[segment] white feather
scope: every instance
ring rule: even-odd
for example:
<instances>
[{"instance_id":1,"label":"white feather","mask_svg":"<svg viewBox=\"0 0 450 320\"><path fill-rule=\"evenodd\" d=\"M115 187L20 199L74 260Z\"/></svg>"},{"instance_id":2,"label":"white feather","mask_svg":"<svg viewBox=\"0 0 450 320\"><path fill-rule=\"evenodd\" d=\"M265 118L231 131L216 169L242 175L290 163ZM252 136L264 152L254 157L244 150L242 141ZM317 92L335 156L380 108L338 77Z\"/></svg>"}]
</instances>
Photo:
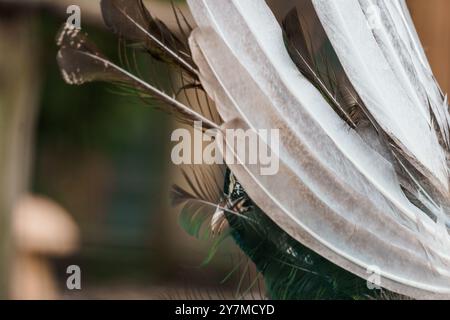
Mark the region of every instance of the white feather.
<instances>
[{"instance_id":1,"label":"white feather","mask_svg":"<svg viewBox=\"0 0 450 320\"><path fill-rule=\"evenodd\" d=\"M415 297L450 297L450 239L442 225L434 223L427 215L409 202L402 192L392 164L368 145L338 117L318 91L297 70L285 49L280 28L270 10L263 0L188 0L199 29L192 34L191 46L206 88L217 104L227 128L280 129L281 137L279 154L280 170L275 176L260 176L258 167L245 164L229 165L253 200L279 225L293 237L342 267L362 277L367 277L367 269L374 265L379 267L383 276L382 285L392 290ZM392 110L384 110L389 105L366 78L367 82L357 88L367 100L381 99L371 105L373 114L380 112L379 121L403 143L438 178L446 185L446 167L442 168L443 152L428 126L426 112L419 104L419 96L411 97L404 92L411 89L411 83L395 87L401 97L390 97L407 102L411 109L401 107L412 124L418 122L417 130L423 130L420 140L413 140L411 126L404 127L406 121L393 119ZM396 77L394 71L384 72L383 67L388 65L380 63L377 69L384 81ZM434 162L427 153L428 147L439 151ZM399 74L405 82L409 76L401 69ZM425 140L428 146L416 146Z\"/></svg>"}]
</instances>

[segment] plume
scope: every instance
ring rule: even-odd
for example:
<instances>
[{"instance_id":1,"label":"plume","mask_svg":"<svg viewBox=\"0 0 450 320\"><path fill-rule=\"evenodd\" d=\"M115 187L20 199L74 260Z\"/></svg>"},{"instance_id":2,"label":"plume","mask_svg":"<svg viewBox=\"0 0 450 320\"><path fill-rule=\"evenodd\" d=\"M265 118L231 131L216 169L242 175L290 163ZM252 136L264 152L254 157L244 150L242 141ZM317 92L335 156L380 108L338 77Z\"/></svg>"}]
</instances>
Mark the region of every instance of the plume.
<instances>
[{"instance_id":1,"label":"plume","mask_svg":"<svg viewBox=\"0 0 450 320\"><path fill-rule=\"evenodd\" d=\"M140 0L102 0L101 5L106 25L113 32L150 56L180 71L183 81L179 91L193 90L206 92L210 98L198 103L207 105L197 111L190 103L184 104L106 58L77 30L67 27L58 35L58 61L64 79L72 85L93 81L108 81L133 90L139 96L156 98L187 121L202 120L205 127L218 129L217 142L225 146L226 173L206 174L198 168L185 175L186 187L174 186L172 204L184 206L179 221L189 234L200 237L211 228L216 241L208 260L217 252L218 245L230 235L263 276L270 298L397 298L405 296L416 298L450 298L450 237L448 233L450 208L448 161L450 143L448 101L434 78L406 7L405 0L295 0L187 0L197 27L192 28L185 17L173 6L180 32L174 33L150 13ZM279 169L275 175L262 175L261 165L243 162L233 141L223 134L228 128L251 131L279 129L280 139L278 149L263 139L278 161ZM368 289L365 280L371 280L371 270L377 270L381 287L392 292L378 294ZM221 117L212 116L217 111Z\"/></svg>"},{"instance_id":2,"label":"plume","mask_svg":"<svg viewBox=\"0 0 450 320\"><path fill-rule=\"evenodd\" d=\"M411 201L420 202L418 198L431 195L444 203L448 201L446 189L429 173L425 173L423 167L395 136L384 130L381 124L373 117L348 78L322 26L311 1L302 0L282 19L286 45L291 57L304 76L313 83L329 102L332 106L337 104L346 115L342 117L342 112L337 112L343 120L350 124L369 144L376 133L383 138L377 140L377 148L394 166L402 187L406 190ZM320 39L320 44L310 38L309 34L314 34L316 38ZM427 210L428 214L434 218L438 217ZM298 14L298 10L302 11L301 20ZM309 70L316 70L314 77ZM444 152L447 152L447 146L443 144ZM334 92L334 97L330 98L330 92ZM322 73L321 69L326 69Z\"/></svg>"},{"instance_id":3,"label":"plume","mask_svg":"<svg viewBox=\"0 0 450 320\"><path fill-rule=\"evenodd\" d=\"M193 78L197 78L197 72L190 56L189 48L186 41L181 40L161 21L153 17L143 4L142 0L101 0L101 9L106 26L114 33L132 42L140 45L144 48L154 57L165 62L178 66ZM180 22L180 30L183 30Z\"/></svg>"},{"instance_id":4,"label":"plume","mask_svg":"<svg viewBox=\"0 0 450 320\"><path fill-rule=\"evenodd\" d=\"M57 56L57 60L64 80L69 84L81 85L87 82L98 81L110 82L135 90L137 96L145 97L151 97L163 103L168 107L168 111L179 115L181 119L191 121L202 121L206 128L218 128L218 125L159 89L149 84L140 78L112 62L107 58L88 40L87 36L77 29L70 25L66 24L63 27L57 37L57 44L60 48Z\"/></svg>"},{"instance_id":5,"label":"plume","mask_svg":"<svg viewBox=\"0 0 450 320\"><path fill-rule=\"evenodd\" d=\"M216 78L211 85L215 96L227 95L226 103L216 102L227 128L280 129L279 172L274 176L261 176L257 167L244 164L229 166L255 203L285 231L298 241L340 266L366 279L368 269L374 265L380 269L382 287L413 297L448 297L450 292L448 247L449 237L446 228L445 202L441 203L428 194L420 196L422 209L411 202L403 190L393 162L378 144L393 146L409 161L404 169L417 181L414 193L425 183L439 189L443 199L448 199L447 181L446 150L430 121L430 107L427 100L420 101L416 91L410 89L417 75L406 73L409 69L394 59L399 55L394 51L383 60L370 50L382 55L382 49L393 49L375 38L363 14L364 6L358 1L346 0L338 3L329 1L313 1L314 7L350 82L372 117L383 130L383 134L378 134L375 130L362 133L352 129L330 105L326 96L311 83L311 77L292 71L297 69L285 47L282 30L270 8L264 1L226 1L190 0L189 4L199 28L193 35L192 41L205 59L196 62L201 70L211 70ZM399 33L396 27L381 26L384 31L390 30L392 37ZM424 89L428 87L416 80L415 85ZM438 218L434 220L426 213L433 212ZM436 94L431 97L442 102L442 97ZM416 51L413 59L420 59ZM417 172L410 172L411 165Z\"/></svg>"}]
</instances>

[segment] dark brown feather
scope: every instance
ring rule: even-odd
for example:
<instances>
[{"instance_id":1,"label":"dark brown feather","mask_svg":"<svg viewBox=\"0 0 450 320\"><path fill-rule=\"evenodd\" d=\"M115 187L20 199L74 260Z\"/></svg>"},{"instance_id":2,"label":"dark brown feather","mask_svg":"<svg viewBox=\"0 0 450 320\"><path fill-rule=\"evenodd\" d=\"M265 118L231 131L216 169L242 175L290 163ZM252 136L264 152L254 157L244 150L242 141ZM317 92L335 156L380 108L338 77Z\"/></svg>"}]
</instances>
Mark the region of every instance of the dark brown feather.
<instances>
[{"instance_id":1,"label":"dark brown feather","mask_svg":"<svg viewBox=\"0 0 450 320\"><path fill-rule=\"evenodd\" d=\"M181 40L161 21L153 17L143 4L142 0L101 0L101 7L103 18L107 27L116 34L132 42L140 44L144 48L155 58L167 63L180 67L192 77L198 79L197 71L190 55L190 51L186 41Z\"/></svg>"},{"instance_id":2,"label":"dark brown feather","mask_svg":"<svg viewBox=\"0 0 450 320\"><path fill-rule=\"evenodd\" d=\"M78 85L94 81L101 81L110 82L130 89L135 91L137 95L143 98L152 98L158 100L168 107L164 110L178 115L184 122L202 121L204 128L219 128L217 124L168 95L159 89L151 85L122 68L113 63L96 48L81 31L66 23L57 36L57 43L59 50L57 57L57 61L64 79L69 84L74 84Z\"/></svg>"}]
</instances>

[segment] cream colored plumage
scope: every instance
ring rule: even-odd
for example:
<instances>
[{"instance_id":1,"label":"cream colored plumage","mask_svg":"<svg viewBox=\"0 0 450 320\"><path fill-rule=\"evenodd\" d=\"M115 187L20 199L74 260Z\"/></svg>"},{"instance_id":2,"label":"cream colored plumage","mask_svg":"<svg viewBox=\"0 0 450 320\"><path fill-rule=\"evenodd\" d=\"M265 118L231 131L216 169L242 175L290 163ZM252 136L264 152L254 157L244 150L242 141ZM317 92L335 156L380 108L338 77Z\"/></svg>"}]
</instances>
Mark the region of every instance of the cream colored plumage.
<instances>
[{"instance_id":1,"label":"cream colored plumage","mask_svg":"<svg viewBox=\"0 0 450 320\"><path fill-rule=\"evenodd\" d=\"M191 36L190 45L204 86L217 105L227 128L280 129L281 138L279 151L280 171L274 176L262 176L257 167L245 164L229 165L254 202L284 230L297 240L338 265L366 279L374 266L381 272L381 286L396 292L418 298L450 298L450 239L446 227L448 213L448 169L446 160L448 152L448 107L435 82L403 1L313 0L314 7L348 77L370 113L382 130L392 139L408 161L399 162L419 173L406 170L416 189L419 200L436 217L435 221L419 206L414 205L402 190L396 163L375 146L374 141L380 139L374 131L364 134L349 127L333 110L321 94L298 70L286 50L281 28L270 8L264 0L187 0L198 27ZM373 26L369 20L370 7L379 9L379 25ZM439 196L430 195L422 185L432 186Z\"/></svg>"},{"instance_id":2,"label":"cream colored plumage","mask_svg":"<svg viewBox=\"0 0 450 320\"><path fill-rule=\"evenodd\" d=\"M294 254L284 252L300 243L344 269L366 280L378 271L382 287L415 298L450 298L450 237L448 233L450 208L448 161L449 155L449 114L447 100L436 83L403 0L187 0L197 26L190 34L189 46L149 13L141 0L101 0L105 23L111 30L177 70L188 83L179 90L203 88L214 101L224 123L219 123L177 100L177 93L169 94L108 60L77 31L67 26L60 34L58 61L66 82L73 84L95 81L108 81L133 89L143 98L156 98L187 121L200 120L209 128L220 129L280 130L279 148L272 149L279 161L279 169L275 175L263 175L260 166L238 161L238 153L224 140L232 157L226 163L243 188L238 195L239 204L251 202L275 222L264 220L262 227L270 230L283 240L266 237L272 256L282 253L299 263L308 262ZM312 41L332 47L339 65L336 86L321 79L321 69L313 70L313 59L295 51L277 19L283 18L288 11L294 24L283 24L284 29L293 27L302 14L307 15ZM257 260L269 284L284 286L292 280L303 280L302 275L290 277L290 269L285 276L286 283L270 277L282 269L281 262L276 260L274 269L267 271L266 256L260 255ZM234 213L233 205L218 206L212 217L213 233L220 233L224 221L233 224L227 212L245 218L246 211ZM177 188L178 203L195 200L202 192L189 193ZM291 296L315 296L314 292L302 292L304 286L300 284ZM319 54L321 50L303 42L301 49ZM266 238L247 234L251 244ZM327 288L334 292L335 284L327 280ZM198 201L216 208L213 200ZM300 43L306 34L298 34ZM346 292L345 297L352 297L352 292ZM324 260L316 255L313 260Z\"/></svg>"}]
</instances>

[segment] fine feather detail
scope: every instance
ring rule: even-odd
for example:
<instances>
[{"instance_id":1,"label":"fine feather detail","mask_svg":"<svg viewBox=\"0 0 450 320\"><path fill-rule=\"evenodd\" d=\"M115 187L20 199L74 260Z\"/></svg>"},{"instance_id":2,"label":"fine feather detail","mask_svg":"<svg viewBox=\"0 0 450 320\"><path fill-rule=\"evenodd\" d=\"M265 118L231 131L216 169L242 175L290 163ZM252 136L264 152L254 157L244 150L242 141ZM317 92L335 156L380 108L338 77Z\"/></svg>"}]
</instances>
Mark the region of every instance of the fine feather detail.
<instances>
[{"instance_id":1,"label":"fine feather detail","mask_svg":"<svg viewBox=\"0 0 450 320\"><path fill-rule=\"evenodd\" d=\"M183 119L191 121L202 121L204 128L219 128L217 124L208 119L204 116L153 86L108 60L87 38L82 32L71 25L65 24L57 38L57 43L60 48L57 56L57 60L64 80L69 84L74 84L78 85L94 81L101 81L112 82L119 85L135 89L138 94L144 97L151 97L160 101L169 107L168 110L180 115Z\"/></svg>"},{"instance_id":2,"label":"fine feather detail","mask_svg":"<svg viewBox=\"0 0 450 320\"><path fill-rule=\"evenodd\" d=\"M293 65L285 50L280 30L269 10L262 1L250 0L243 2L235 0L225 0L220 3L210 0L190 0L189 4L201 32L194 33L195 43L208 65L209 75L213 75L213 96L227 96L226 103L217 102L222 115L235 113L241 120L236 122L224 117L226 129L277 128L281 129L280 144L280 171L276 176L266 177L258 173L259 168L242 163L229 165L256 204L287 232L299 241L345 268L362 277L368 277L364 270L372 263L381 268L383 286L415 297L448 296L450 291L448 243L449 238L441 221L437 223L407 199L401 187L390 157L385 157L368 143L374 136L370 136L366 142L356 133L343 126L343 121L330 113L330 108L319 92L312 90L306 81L292 72ZM391 140L392 145L401 146L404 157L412 155L408 162L421 161L403 140ZM396 137L387 128L388 124L381 122L389 137ZM369 108L370 113L379 122L381 117ZM408 260L408 269L398 267Z\"/></svg>"},{"instance_id":3,"label":"fine feather detail","mask_svg":"<svg viewBox=\"0 0 450 320\"><path fill-rule=\"evenodd\" d=\"M186 24L189 44L175 36L158 20L151 16L140 1L102 1L102 6L105 21L112 31L169 65L175 65L183 71L180 92L205 90L215 102L223 121L204 121L204 126L219 129L280 129L279 172L273 176L261 176L259 166L249 165L237 159L228 166L246 190L246 198L231 197L222 191L222 183L196 168L193 174L184 174L188 188L173 187L173 203L184 206L180 218L190 234L200 236L205 221L210 221L208 229L219 235L224 222L239 231L239 221L253 220L240 210L248 197L280 227L283 240L289 236L341 267L363 278L367 278L367 267L378 266L383 287L414 297L450 297L450 241L446 226L449 220L448 170L449 118L446 98L436 84L402 0L379 1L383 22L381 30L366 28L368 9L364 1L342 0L341 7L327 0L297 0L310 5L305 24L295 11L290 11L284 20L284 36L268 6L261 0L188 0L198 28L193 31L182 15L176 17L178 25ZM68 30L59 37L60 52L58 58L62 73L67 82L77 84L95 80L110 81L136 90L139 95L152 96L164 102L190 120L208 120L211 107L195 111L146 82L108 60L77 31ZM281 241L277 249L293 257L291 242ZM269 258L248 253L264 270ZM376 58L365 61L373 54L362 43L369 44ZM257 225L263 229L276 230L266 223ZM323 275L315 267L311 275ZM368 78L364 72L374 67ZM361 38L361 30L367 33ZM289 276L285 280L297 279Z\"/></svg>"},{"instance_id":4,"label":"fine feather detail","mask_svg":"<svg viewBox=\"0 0 450 320\"><path fill-rule=\"evenodd\" d=\"M307 43L307 38L300 23L296 9L292 9L283 21L283 25L286 41L286 45L291 57L304 76L316 86L319 91L329 100L330 104L335 110L352 128L356 128L356 124L349 113L337 99L337 94L333 92L333 82L331 78L331 73L327 74L328 86L314 61L318 61L312 55ZM326 59L324 62L326 68L328 66Z\"/></svg>"},{"instance_id":5,"label":"fine feather detail","mask_svg":"<svg viewBox=\"0 0 450 320\"><path fill-rule=\"evenodd\" d=\"M362 123L373 126L373 136L377 133L380 141L393 155L392 162L401 181L403 187L410 190L410 196L416 194L415 202L424 196L429 197L430 193L443 204L448 203L448 192L442 185L408 150L397 138L385 130L369 111L355 90L345 73L313 9L312 4L309 0L303 0L301 5L292 9L283 20L283 30L285 37L286 45L291 57L303 75L316 85L319 91L330 101L332 106L337 104L341 112L337 112L347 123L349 118L352 119L353 128L358 130L359 124ZM305 21L305 17L300 18L297 10L308 11L309 24ZM314 44L310 37L311 33L321 39L321 44ZM319 54L324 50L313 47L325 47L328 52L323 59ZM321 72L318 63L323 63L325 71ZM330 97L331 92L335 92L334 96ZM312 24L315 29L310 29ZM415 175L409 173L414 171ZM439 128L435 128L438 133ZM343 117L342 112L346 113Z\"/></svg>"},{"instance_id":6,"label":"fine feather detail","mask_svg":"<svg viewBox=\"0 0 450 320\"><path fill-rule=\"evenodd\" d=\"M224 178L223 166L215 165L213 166L190 166L186 169L181 171L184 179L182 180L188 187L183 187L177 184L172 186L171 195L171 201L173 206L183 206L182 213L180 218L182 227L189 233L198 236L206 221L209 221L210 230L212 236L220 236L226 228L227 224L226 215L235 216L245 220L250 220L240 209L240 205L248 198L231 199L231 197L223 192Z\"/></svg>"},{"instance_id":7,"label":"fine feather detail","mask_svg":"<svg viewBox=\"0 0 450 320\"><path fill-rule=\"evenodd\" d=\"M322 0L312 0L320 20L349 78L370 112L388 135L399 141L403 150L413 156L421 166L417 168L427 177L432 175L448 192L448 171L446 161L446 152L439 143L438 133L433 130L427 96L433 101L441 100L436 90L431 88L431 80L423 69L423 65L417 62L417 55L408 48L409 36L404 35L402 22L391 18L399 13L386 1L378 1L378 12L373 12L369 3L350 0L346 0L339 3ZM369 22L375 13L377 20L373 26ZM449 127L447 123L440 122L440 125ZM443 118L436 113L437 118Z\"/></svg>"},{"instance_id":8,"label":"fine feather detail","mask_svg":"<svg viewBox=\"0 0 450 320\"><path fill-rule=\"evenodd\" d=\"M165 62L177 65L188 73L192 78L197 78L197 71L190 57L189 48L186 43L180 40L176 35L171 32L163 22L153 17L146 8L141 0L101 0L101 6L102 12L105 23L109 29L120 36L122 36L133 42L139 43L155 57Z\"/></svg>"},{"instance_id":9,"label":"fine feather detail","mask_svg":"<svg viewBox=\"0 0 450 320\"><path fill-rule=\"evenodd\" d=\"M192 59L187 37L191 31L192 27L182 12L172 3L172 7L178 26L178 34L174 33L160 20L152 16L145 6L142 0L101 0L101 7L104 21L107 26L113 33L117 34L125 45L126 41L130 42L133 47L139 49L143 49L155 60L160 61L174 69L174 74L178 73L180 87L177 89L173 89L173 95L177 97L182 95L184 99L191 109L201 114L206 118L216 123L221 123L214 106L206 97L199 82L199 77L197 68ZM151 82L157 84L158 80L155 76ZM191 101L191 93L193 93L194 101ZM122 51L126 52L126 48Z\"/></svg>"}]
</instances>

